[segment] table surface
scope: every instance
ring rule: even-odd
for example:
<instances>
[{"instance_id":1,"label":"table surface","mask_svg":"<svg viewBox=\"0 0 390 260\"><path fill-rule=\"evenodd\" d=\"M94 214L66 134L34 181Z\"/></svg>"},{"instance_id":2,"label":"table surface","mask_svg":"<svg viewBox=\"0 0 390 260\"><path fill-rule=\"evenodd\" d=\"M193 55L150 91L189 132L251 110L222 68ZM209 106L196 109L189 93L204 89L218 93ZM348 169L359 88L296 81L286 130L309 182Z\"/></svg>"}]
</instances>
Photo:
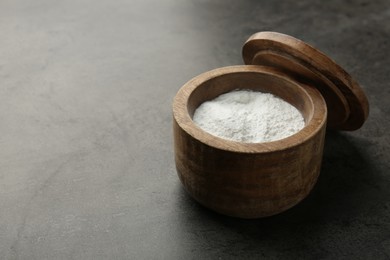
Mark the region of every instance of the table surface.
<instances>
[{"instance_id":1,"label":"table surface","mask_svg":"<svg viewBox=\"0 0 390 260\"><path fill-rule=\"evenodd\" d=\"M389 0L323 1L239 1L109 0L32 1L6 0L0 3L0 259L250 259L329 258L390 259L390 107L389 103L390 25L390 4ZM289 34L306 41L327 53L355 77L367 94L370 104L370 116L365 125L356 132L328 132L321 175L312 193L299 205L277 216L255 220L240 220L219 215L204 208L192 200L183 189L176 174L173 155L171 103L178 89L191 78L207 70L228 65L242 64L241 46L252 33L265 30L276 31Z\"/></svg>"}]
</instances>

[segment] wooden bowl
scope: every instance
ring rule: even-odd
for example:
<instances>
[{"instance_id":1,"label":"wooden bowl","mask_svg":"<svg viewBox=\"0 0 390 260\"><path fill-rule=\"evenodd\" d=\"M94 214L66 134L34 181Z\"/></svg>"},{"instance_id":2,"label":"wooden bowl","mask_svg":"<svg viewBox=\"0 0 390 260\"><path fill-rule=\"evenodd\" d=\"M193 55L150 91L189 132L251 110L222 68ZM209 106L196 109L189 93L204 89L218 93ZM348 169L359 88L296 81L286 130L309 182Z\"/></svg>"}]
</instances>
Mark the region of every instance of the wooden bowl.
<instances>
[{"instance_id":1,"label":"wooden bowl","mask_svg":"<svg viewBox=\"0 0 390 260\"><path fill-rule=\"evenodd\" d=\"M270 67L249 65L219 68L202 74L192 79L181 88L174 99L173 105L175 162L180 180L190 195L201 204L215 211L226 215L243 218L255 218L269 216L282 212L295 205L308 195L316 182L320 171L327 117L327 109L325 101L317 89L298 82L280 70ZM305 120L305 127L297 133L289 137L277 141L262 143L244 143L227 140L209 134L193 123L192 117L197 107L202 103L236 89L247 89L274 94L296 107L302 114Z\"/></svg>"},{"instance_id":2,"label":"wooden bowl","mask_svg":"<svg viewBox=\"0 0 390 260\"><path fill-rule=\"evenodd\" d=\"M320 171L323 149L326 124L332 129L353 131L361 127L368 117L369 107L366 95L354 79L342 68L322 52L300 40L288 35L272 32L260 32L252 35L243 45L243 58L246 66L235 66L222 68L207 72L196 77L184 85L177 94L173 102L175 159L178 175L185 188L193 198L205 206L222 214L244 218L256 218L274 215L290 208L307 196L317 180ZM272 93L293 105L301 112L305 120L305 127L294 135L277 141L261 143L243 143L226 140L212 135L197 127L192 120L193 113L199 105L220 95L236 89L249 89L257 91Z\"/></svg>"}]
</instances>

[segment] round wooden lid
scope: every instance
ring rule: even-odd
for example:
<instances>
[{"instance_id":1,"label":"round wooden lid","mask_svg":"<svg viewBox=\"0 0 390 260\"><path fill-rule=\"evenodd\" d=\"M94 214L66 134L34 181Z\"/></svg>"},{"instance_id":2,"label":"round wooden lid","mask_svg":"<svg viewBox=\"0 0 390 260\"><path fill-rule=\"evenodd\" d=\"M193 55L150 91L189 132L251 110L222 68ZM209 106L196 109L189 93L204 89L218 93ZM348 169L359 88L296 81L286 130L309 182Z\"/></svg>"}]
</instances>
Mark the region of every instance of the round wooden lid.
<instances>
[{"instance_id":1,"label":"round wooden lid","mask_svg":"<svg viewBox=\"0 0 390 260\"><path fill-rule=\"evenodd\" d=\"M246 42L243 47L243 58L246 65L263 65L275 67L291 75L294 79L307 85L316 87L322 94L327 104L328 112L328 128L339 130L356 130L362 126L368 116L369 107L367 97L356 81L343 69L330 58L320 51L306 43L293 37L284 34L273 32L259 32L251 36Z\"/></svg>"}]
</instances>

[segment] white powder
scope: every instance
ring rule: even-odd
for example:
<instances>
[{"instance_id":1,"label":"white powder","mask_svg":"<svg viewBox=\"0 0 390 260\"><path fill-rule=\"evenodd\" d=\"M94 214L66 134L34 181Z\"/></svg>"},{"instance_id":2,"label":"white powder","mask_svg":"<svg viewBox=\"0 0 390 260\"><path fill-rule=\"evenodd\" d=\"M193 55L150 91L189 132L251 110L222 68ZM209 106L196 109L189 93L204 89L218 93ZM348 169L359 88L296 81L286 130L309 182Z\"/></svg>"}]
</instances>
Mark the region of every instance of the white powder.
<instances>
[{"instance_id":1,"label":"white powder","mask_svg":"<svg viewBox=\"0 0 390 260\"><path fill-rule=\"evenodd\" d=\"M205 102L198 107L194 113L193 120L199 127L213 135L230 140L248 143L268 142L282 139L294 134L299 131L304 127L304 120L301 114L295 107L281 99L271 94L251 91L247 90L237 90L219 96L213 100Z\"/></svg>"}]
</instances>

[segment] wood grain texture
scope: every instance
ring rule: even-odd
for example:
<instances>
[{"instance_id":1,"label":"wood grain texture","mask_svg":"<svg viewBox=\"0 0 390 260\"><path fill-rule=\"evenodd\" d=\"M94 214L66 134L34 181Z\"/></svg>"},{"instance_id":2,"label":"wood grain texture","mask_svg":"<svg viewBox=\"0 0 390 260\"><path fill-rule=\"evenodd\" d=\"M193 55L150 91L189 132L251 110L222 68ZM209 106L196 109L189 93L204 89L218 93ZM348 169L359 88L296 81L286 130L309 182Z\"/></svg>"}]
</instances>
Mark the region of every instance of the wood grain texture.
<instances>
[{"instance_id":1,"label":"wood grain texture","mask_svg":"<svg viewBox=\"0 0 390 260\"><path fill-rule=\"evenodd\" d=\"M243 57L245 64L258 65L265 65L275 67L287 73L295 78L295 80L317 87L325 99L328 107L328 127L337 130L355 130L361 127L367 119L369 111L369 107L367 97L356 81L343 69L335 62L323 53L315 48L291 36L274 32L260 32L251 36L243 46Z\"/></svg>"},{"instance_id":2,"label":"wood grain texture","mask_svg":"<svg viewBox=\"0 0 390 260\"><path fill-rule=\"evenodd\" d=\"M226 215L243 218L255 218L273 215L281 212L293 206L307 196L317 179L320 171L324 140L327 113L325 101L317 89L294 81L286 74L274 68L259 66L233 66L218 69L201 74L188 82L178 92L173 102L175 161L179 177L185 188L193 198L208 208ZM216 137L204 131L195 125L191 118L196 108L202 103L234 89L248 89L275 94L296 107L304 115L306 127L294 135L278 141L263 143L243 143L231 141Z\"/></svg>"}]
</instances>

